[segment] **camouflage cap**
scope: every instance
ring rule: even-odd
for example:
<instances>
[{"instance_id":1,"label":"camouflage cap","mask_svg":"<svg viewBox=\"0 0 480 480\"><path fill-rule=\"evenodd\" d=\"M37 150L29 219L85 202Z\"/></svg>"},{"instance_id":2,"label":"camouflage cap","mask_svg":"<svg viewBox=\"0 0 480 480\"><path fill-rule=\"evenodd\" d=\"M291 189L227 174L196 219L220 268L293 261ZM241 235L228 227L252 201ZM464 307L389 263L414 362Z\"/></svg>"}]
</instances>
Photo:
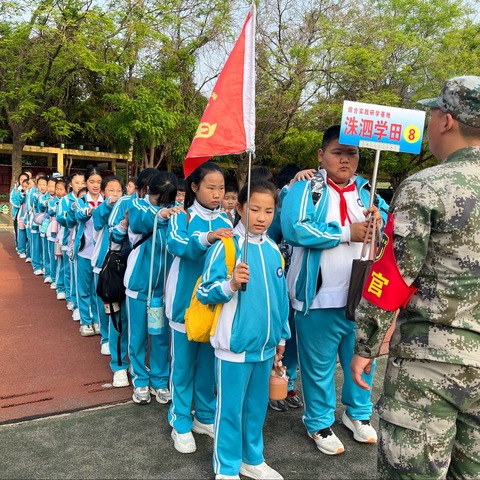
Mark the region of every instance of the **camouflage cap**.
<instances>
[{"instance_id":1,"label":"camouflage cap","mask_svg":"<svg viewBox=\"0 0 480 480\"><path fill-rule=\"evenodd\" d=\"M457 120L465 124L476 128L480 128L480 77L476 76L460 76L446 80L443 85L440 93L436 98L424 99L416 102L423 105L434 108L438 108L445 113L449 113Z\"/></svg>"}]
</instances>

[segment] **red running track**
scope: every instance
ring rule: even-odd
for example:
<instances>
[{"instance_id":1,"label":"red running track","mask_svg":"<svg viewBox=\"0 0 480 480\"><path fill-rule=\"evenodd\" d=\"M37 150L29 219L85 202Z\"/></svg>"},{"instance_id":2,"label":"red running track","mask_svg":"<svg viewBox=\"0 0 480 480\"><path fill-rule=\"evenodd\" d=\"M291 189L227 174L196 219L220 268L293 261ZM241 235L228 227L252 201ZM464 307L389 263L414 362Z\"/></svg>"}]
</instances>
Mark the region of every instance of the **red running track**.
<instances>
[{"instance_id":1,"label":"red running track","mask_svg":"<svg viewBox=\"0 0 480 480\"><path fill-rule=\"evenodd\" d=\"M55 291L50 289L50 284L43 284L43 276L34 276L31 265L19 258L15 251L12 234L8 232L0 232L0 348L2 363L0 370L0 424L78 410L96 406L127 401L131 398L131 387L115 388L111 387L112 375L109 365L110 356L100 355L100 336L81 337L79 333L79 322L73 321L64 301L56 300Z\"/></svg>"}]
</instances>

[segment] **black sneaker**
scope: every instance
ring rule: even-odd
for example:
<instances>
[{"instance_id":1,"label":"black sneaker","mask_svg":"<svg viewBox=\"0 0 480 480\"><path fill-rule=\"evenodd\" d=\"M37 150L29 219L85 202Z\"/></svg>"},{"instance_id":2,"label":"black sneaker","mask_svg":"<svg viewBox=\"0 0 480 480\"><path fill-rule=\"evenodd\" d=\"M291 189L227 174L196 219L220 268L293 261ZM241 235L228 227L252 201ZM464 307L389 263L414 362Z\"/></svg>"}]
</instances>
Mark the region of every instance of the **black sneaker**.
<instances>
[{"instance_id":1,"label":"black sneaker","mask_svg":"<svg viewBox=\"0 0 480 480\"><path fill-rule=\"evenodd\" d=\"M303 402L296 392L295 390L290 390L285 400L285 401L288 406L288 407L296 409L304 406Z\"/></svg>"},{"instance_id":2,"label":"black sneaker","mask_svg":"<svg viewBox=\"0 0 480 480\"><path fill-rule=\"evenodd\" d=\"M277 411L286 411L288 410L288 406L285 400L269 400L269 407L274 410Z\"/></svg>"}]
</instances>

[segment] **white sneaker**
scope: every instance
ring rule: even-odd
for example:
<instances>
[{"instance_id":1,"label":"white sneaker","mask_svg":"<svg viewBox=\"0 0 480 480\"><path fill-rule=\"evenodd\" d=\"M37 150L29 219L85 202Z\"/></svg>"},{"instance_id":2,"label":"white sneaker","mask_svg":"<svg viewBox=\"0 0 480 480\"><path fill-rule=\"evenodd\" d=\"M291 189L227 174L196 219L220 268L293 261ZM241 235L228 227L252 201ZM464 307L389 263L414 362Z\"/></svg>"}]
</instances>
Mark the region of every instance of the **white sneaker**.
<instances>
[{"instance_id":1,"label":"white sneaker","mask_svg":"<svg viewBox=\"0 0 480 480\"><path fill-rule=\"evenodd\" d=\"M309 437L313 439L318 449L323 453L330 455L335 455L343 453L345 450L344 446L342 443L334 433L330 427L319 430L316 434L311 434L307 432Z\"/></svg>"},{"instance_id":2,"label":"white sneaker","mask_svg":"<svg viewBox=\"0 0 480 480\"><path fill-rule=\"evenodd\" d=\"M147 386L141 386L143 387L138 387L134 388L132 398L133 401L138 404L149 404L151 401L151 397L149 391L149 387Z\"/></svg>"},{"instance_id":3,"label":"white sneaker","mask_svg":"<svg viewBox=\"0 0 480 480\"><path fill-rule=\"evenodd\" d=\"M192 431L198 434L205 434L212 438L214 438L214 425L212 424L206 424L199 422L195 417L194 419L192 429Z\"/></svg>"},{"instance_id":4,"label":"white sneaker","mask_svg":"<svg viewBox=\"0 0 480 480\"><path fill-rule=\"evenodd\" d=\"M104 355L111 355L109 346L108 342L101 344L101 354Z\"/></svg>"},{"instance_id":5,"label":"white sneaker","mask_svg":"<svg viewBox=\"0 0 480 480\"><path fill-rule=\"evenodd\" d=\"M127 370L121 370L114 372L112 386L118 388L129 386L129 382L127 372Z\"/></svg>"},{"instance_id":6,"label":"white sneaker","mask_svg":"<svg viewBox=\"0 0 480 480\"><path fill-rule=\"evenodd\" d=\"M168 388L164 388L156 389L150 386L150 392L151 394L156 396L156 400L161 404L165 404L170 403L172 399L171 394Z\"/></svg>"},{"instance_id":7,"label":"white sneaker","mask_svg":"<svg viewBox=\"0 0 480 480\"><path fill-rule=\"evenodd\" d=\"M258 479L279 480L283 480L283 476L279 473L273 469L264 462L260 464L255 466L246 464L243 461L240 466L240 473L243 475L255 480Z\"/></svg>"},{"instance_id":8,"label":"white sneaker","mask_svg":"<svg viewBox=\"0 0 480 480\"><path fill-rule=\"evenodd\" d=\"M66 293L64 292L58 292L56 296L57 300L65 300L66 298Z\"/></svg>"},{"instance_id":9,"label":"white sneaker","mask_svg":"<svg viewBox=\"0 0 480 480\"><path fill-rule=\"evenodd\" d=\"M37 269L33 271L34 275L39 276L39 275L43 275L43 273L42 269Z\"/></svg>"},{"instance_id":10,"label":"white sneaker","mask_svg":"<svg viewBox=\"0 0 480 480\"><path fill-rule=\"evenodd\" d=\"M57 287L56 283L54 282L52 282L50 286L50 289L55 290Z\"/></svg>"},{"instance_id":11,"label":"white sneaker","mask_svg":"<svg viewBox=\"0 0 480 480\"><path fill-rule=\"evenodd\" d=\"M95 335L94 331L91 325L81 325L79 329L81 336L91 336Z\"/></svg>"},{"instance_id":12,"label":"white sneaker","mask_svg":"<svg viewBox=\"0 0 480 480\"><path fill-rule=\"evenodd\" d=\"M342 422L349 430L353 432L353 436L356 441L363 443L377 443L377 434L375 430L371 425L369 420L351 420L345 411L342 416Z\"/></svg>"},{"instance_id":13,"label":"white sneaker","mask_svg":"<svg viewBox=\"0 0 480 480\"><path fill-rule=\"evenodd\" d=\"M184 434L180 434L174 429L172 429L171 436L174 442L174 447L178 452L183 453L194 453L196 450L196 445L195 440L191 432L188 432Z\"/></svg>"},{"instance_id":14,"label":"white sneaker","mask_svg":"<svg viewBox=\"0 0 480 480\"><path fill-rule=\"evenodd\" d=\"M77 308L75 308L72 313L72 317L73 321L80 321L80 316L79 309Z\"/></svg>"},{"instance_id":15,"label":"white sneaker","mask_svg":"<svg viewBox=\"0 0 480 480\"><path fill-rule=\"evenodd\" d=\"M96 335L100 335L100 325L97 323L93 323L93 328Z\"/></svg>"},{"instance_id":16,"label":"white sneaker","mask_svg":"<svg viewBox=\"0 0 480 480\"><path fill-rule=\"evenodd\" d=\"M66 306L69 311L73 311L74 307L74 303L72 301L68 301L70 302L67 302Z\"/></svg>"},{"instance_id":17,"label":"white sneaker","mask_svg":"<svg viewBox=\"0 0 480 480\"><path fill-rule=\"evenodd\" d=\"M52 283L52 278L50 277L45 277L44 282L46 285L47 283L50 284Z\"/></svg>"},{"instance_id":18,"label":"white sneaker","mask_svg":"<svg viewBox=\"0 0 480 480\"><path fill-rule=\"evenodd\" d=\"M25 259L26 258L26 254L24 253L20 253L19 256L19 258Z\"/></svg>"},{"instance_id":19,"label":"white sneaker","mask_svg":"<svg viewBox=\"0 0 480 480\"><path fill-rule=\"evenodd\" d=\"M25 261L25 263L31 263L31 258L27 257Z\"/></svg>"},{"instance_id":20,"label":"white sneaker","mask_svg":"<svg viewBox=\"0 0 480 480\"><path fill-rule=\"evenodd\" d=\"M240 476L238 475L230 475L216 474L215 476L215 480L240 480Z\"/></svg>"}]
</instances>

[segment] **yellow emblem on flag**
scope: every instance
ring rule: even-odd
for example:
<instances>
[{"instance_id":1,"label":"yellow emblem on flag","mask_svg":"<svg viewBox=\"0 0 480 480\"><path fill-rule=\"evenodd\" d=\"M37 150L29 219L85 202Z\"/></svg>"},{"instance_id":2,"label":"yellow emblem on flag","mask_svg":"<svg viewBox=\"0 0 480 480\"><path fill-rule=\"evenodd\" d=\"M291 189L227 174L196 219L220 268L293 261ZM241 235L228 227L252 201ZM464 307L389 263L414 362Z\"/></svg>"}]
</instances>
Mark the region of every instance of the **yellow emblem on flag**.
<instances>
[{"instance_id":1,"label":"yellow emblem on flag","mask_svg":"<svg viewBox=\"0 0 480 480\"><path fill-rule=\"evenodd\" d=\"M199 124L199 125L196 132L195 138L209 138L213 136L217 127L217 123L213 124L210 124L206 122L203 122Z\"/></svg>"},{"instance_id":2,"label":"yellow emblem on flag","mask_svg":"<svg viewBox=\"0 0 480 480\"><path fill-rule=\"evenodd\" d=\"M368 292L373 294L379 298L381 297L383 289L384 286L389 284L390 281L386 278L380 273L373 271L372 274L372 278L367 290Z\"/></svg>"}]
</instances>

